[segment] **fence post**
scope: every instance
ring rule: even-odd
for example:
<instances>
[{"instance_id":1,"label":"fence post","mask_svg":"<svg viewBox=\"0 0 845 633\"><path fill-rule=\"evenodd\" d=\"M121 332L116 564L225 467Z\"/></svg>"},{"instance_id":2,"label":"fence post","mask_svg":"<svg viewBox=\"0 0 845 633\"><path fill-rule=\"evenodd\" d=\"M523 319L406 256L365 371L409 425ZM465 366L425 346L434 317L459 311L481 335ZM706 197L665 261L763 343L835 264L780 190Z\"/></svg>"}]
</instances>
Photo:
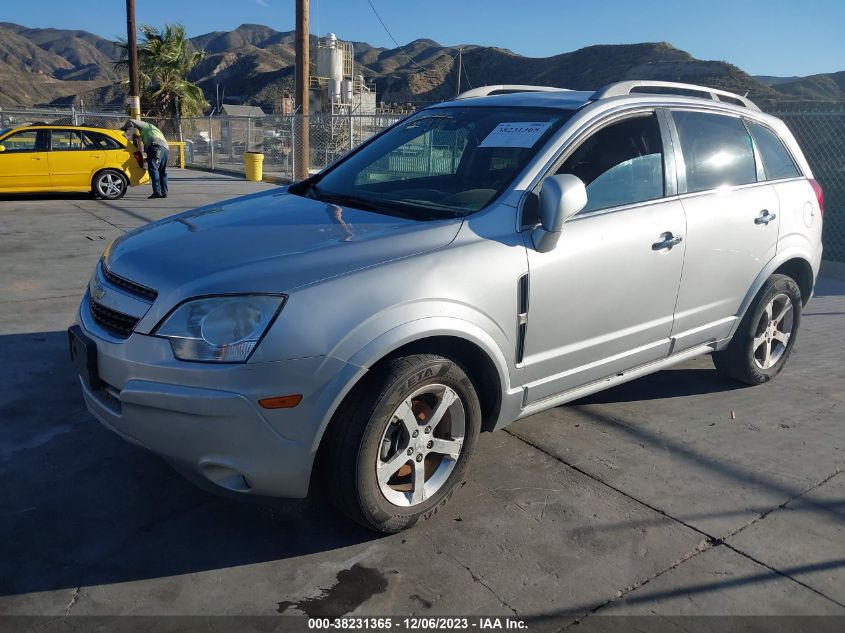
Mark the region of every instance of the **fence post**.
<instances>
[{"instance_id":1,"label":"fence post","mask_svg":"<svg viewBox=\"0 0 845 633\"><path fill-rule=\"evenodd\" d=\"M176 105L176 109L175 114L178 134L178 138L179 142L184 142L182 131L182 124L181 109L179 105L179 100L177 95L175 101Z\"/></svg>"},{"instance_id":2,"label":"fence post","mask_svg":"<svg viewBox=\"0 0 845 633\"><path fill-rule=\"evenodd\" d=\"M292 183L295 180L296 170L296 155L297 151L296 144L296 115L292 114L290 119L291 127L291 150L289 155L290 171L289 176Z\"/></svg>"},{"instance_id":3,"label":"fence post","mask_svg":"<svg viewBox=\"0 0 845 633\"><path fill-rule=\"evenodd\" d=\"M350 152L353 149L354 145L353 122L352 108L350 105L349 116L349 148Z\"/></svg>"},{"instance_id":4,"label":"fence post","mask_svg":"<svg viewBox=\"0 0 845 633\"><path fill-rule=\"evenodd\" d=\"M214 172L214 142L212 121L212 117L210 115L208 119L209 123L209 146L210 166L210 170Z\"/></svg>"},{"instance_id":5,"label":"fence post","mask_svg":"<svg viewBox=\"0 0 845 633\"><path fill-rule=\"evenodd\" d=\"M251 121L253 116L249 116L247 119L247 134L245 148L247 152L251 151L252 147L252 136L251 138L252 130L252 125Z\"/></svg>"}]
</instances>

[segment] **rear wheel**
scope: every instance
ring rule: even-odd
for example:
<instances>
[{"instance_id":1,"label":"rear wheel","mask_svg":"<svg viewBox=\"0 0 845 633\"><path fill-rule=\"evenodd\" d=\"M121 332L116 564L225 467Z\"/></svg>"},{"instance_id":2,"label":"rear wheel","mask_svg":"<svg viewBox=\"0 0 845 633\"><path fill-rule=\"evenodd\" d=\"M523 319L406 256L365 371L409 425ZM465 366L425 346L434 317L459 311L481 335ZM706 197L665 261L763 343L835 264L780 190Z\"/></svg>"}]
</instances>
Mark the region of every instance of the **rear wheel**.
<instances>
[{"instance_id":1,"label":"rear wheel","mask_svg":"<svg viewBox=\"0 0 845 633\"><path fill-rule=\"evenodd\" d=\"M794 346L801 317L802 302L800 289L792 278L777 274L768 279L740 324L735 335L726 349L713 354L714 364L720 373L741 382L752 385L762 384L774 378L783 368Z\"/></svg>"},{"instance_id":2,"label":"rear wheel","mask_svg":"<svg viewBox=\"0 0 845 633\"><path fill-rule=\"evenodd\" d=\"M103 199L114 200L122 198L125 194L128 188L128 181L125 175L116 170L105 170L95 175L92 184L92 191L98 197Z\"/></svg>"},{"instance_id":3,"label":"rear wheel","mask_svg":"<svg viewBox=\"0 0 845 633\"><path fill-rule=\"evenodd\" d=\"M374 375L346 402L328 431L326 460L321 463L329 477L329 491L336 504L353 519L369 528L384 532L397 532L433 515L444 506L461 483L474 450L481 427L480 405L473 384L463 369L454 361L435 355L414 355L392 361Z\"/></svg>"}]
</instances>

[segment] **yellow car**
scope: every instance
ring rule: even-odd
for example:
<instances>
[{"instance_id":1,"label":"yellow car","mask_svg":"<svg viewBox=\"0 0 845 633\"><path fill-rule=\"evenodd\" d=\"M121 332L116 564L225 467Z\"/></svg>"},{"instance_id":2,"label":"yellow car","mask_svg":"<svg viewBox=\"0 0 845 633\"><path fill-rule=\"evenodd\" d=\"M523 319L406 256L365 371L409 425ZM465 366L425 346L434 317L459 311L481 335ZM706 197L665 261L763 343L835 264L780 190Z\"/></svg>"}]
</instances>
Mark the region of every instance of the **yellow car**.
<instances>
[{"instance_id":1,"label":"yellow car","mask_svg":"<svg viewBox=\"0 0 845 633\"><path fill-rule=\"evenodd\" d=\"M90 192L101 198L112 200L121 198L130 186L139 185L149 181L141 156L121 131L94 127L41 124L0 130L0 193L41 192L53 191L64 192Z\"/></svg>"}]
</instances>

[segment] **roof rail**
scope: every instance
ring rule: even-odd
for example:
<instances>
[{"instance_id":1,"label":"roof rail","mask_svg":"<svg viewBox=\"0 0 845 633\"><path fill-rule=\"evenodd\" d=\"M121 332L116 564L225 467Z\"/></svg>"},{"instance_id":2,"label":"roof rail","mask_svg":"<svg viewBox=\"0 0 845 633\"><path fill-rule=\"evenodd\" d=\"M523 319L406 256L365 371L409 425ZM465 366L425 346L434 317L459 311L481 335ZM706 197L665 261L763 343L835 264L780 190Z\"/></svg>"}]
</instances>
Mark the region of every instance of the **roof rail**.
<instances>
[{"instance_id":1,"label":"roof rail","mask_svg":"<svg viewBox=\"0 0 845 633\"><path fill-rule=\"evenodd\" d=\"M673 89L691 92L700 93L702 97L717 101L722 101L746 107L753 110L760 111L759 107L746 97L733 93L713 88L691 84L652 80L630 80L610 84L593 93L592 100L597 100L611 97L628 95L640 88L650 88ZM646 89L639 92L648 92Z\"/></svg>"},{"instance_id":2,"label":"roof rail","mask_svg":"<svg viewBox=\"0 0 845 633\"><path fill-rule=\"evenodd\" d=\"M549 92L566 91L568 89L545 86L523 85L513 85L502 84L498 85L490 85L472 89L461 93L452 99L455 100L460 100L469 98L490 96L500 94L506 94L526 92Z\"/></svg>"}]
</instances>

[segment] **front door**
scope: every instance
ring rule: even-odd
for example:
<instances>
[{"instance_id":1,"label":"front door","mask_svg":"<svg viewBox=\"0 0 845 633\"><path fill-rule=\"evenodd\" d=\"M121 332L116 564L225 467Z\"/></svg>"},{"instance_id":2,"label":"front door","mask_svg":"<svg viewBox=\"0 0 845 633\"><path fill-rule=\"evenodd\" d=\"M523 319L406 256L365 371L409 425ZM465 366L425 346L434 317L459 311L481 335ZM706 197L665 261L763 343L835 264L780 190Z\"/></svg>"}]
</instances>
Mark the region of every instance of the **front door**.
<instances>
[{"instance_id":1,"label":"front door","mask_svg":"<svg viewBox=\"0 0 845 633\"><path fill-rule=\"evenodd\" d=\"M719 340L728 336L737 318L740 306L758 274L775 254L780 222L780 201L772 185L758 181L759 168L755 161L753 142L741 117L708 112L676 111L672 113L683 156L679 158L679 188L687 191L681 198L687 219L686 255L673 332L677 351L703 343Z\"/></svg>"},{"instance_id":2,"label":"front door","mask_svg":"<svg viewBox=\"0 0 845 633\"><path fill-rule=\"evenodd\" d=\"M5 148L0 154L0 190L12 190L19 191L47 189L51 186L47 152L49 140L48 131L36 129L14 133L4 138L0 143Z\"/></svg>"},{"instance_id":3,"label":"front door","mask_svg":"<svg viewBox=\"0 0 845 633\"><path fill-rule=\"evenodd\" d=\"M579 145L556 172L576 175L587 185L588 205L565 224L558 245L548 253L539 253L529 245L529 304L523 362L527 381L526 405L663 357L669 353L674 310L684 259L685 218L682 206L675 195L667 196L663 141L657 113L649 112L604 126Z\"/></svg>"}]
</instances>

